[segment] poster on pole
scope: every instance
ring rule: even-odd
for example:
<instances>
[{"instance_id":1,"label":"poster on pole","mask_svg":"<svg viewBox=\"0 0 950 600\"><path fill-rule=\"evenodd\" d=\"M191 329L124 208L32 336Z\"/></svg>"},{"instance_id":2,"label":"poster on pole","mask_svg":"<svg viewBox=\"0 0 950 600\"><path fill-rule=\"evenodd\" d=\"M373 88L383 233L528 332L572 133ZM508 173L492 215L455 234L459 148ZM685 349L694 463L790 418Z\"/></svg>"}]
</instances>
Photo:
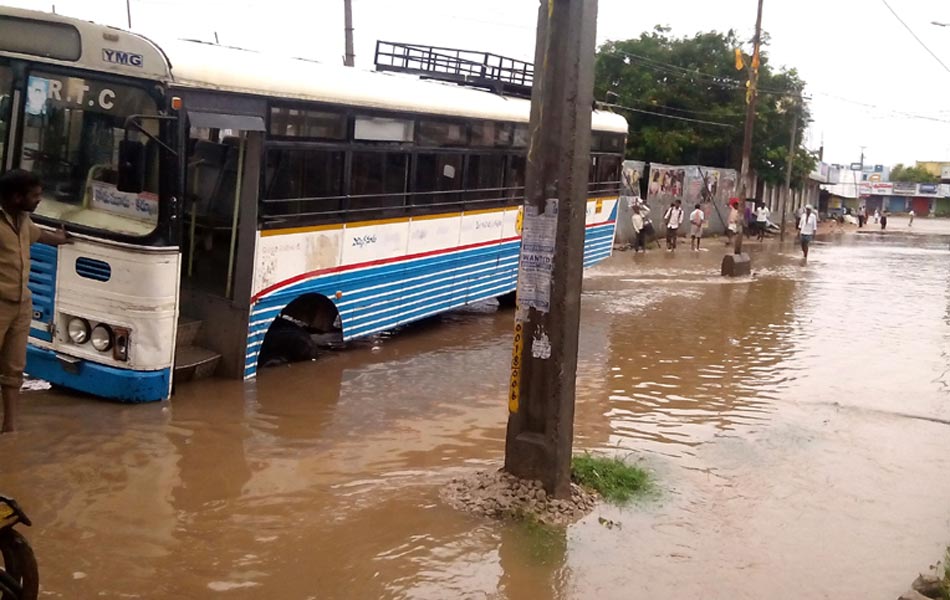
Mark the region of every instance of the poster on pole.
<instances>
[{"instance_id":1,"label":"poster on pole","mask_svg":"<svg viewBox=\"0 0 950 600\"><path fill-rule=\"evenodd\" d=\"M524 215L522 234L522 243L519 264L517 300L521 310L532 308L542 313L550 312L550 293L557 237L558 198L546 199L544 211L539 211L536 206L526 205Z\"/></svg>"}]
</instances>

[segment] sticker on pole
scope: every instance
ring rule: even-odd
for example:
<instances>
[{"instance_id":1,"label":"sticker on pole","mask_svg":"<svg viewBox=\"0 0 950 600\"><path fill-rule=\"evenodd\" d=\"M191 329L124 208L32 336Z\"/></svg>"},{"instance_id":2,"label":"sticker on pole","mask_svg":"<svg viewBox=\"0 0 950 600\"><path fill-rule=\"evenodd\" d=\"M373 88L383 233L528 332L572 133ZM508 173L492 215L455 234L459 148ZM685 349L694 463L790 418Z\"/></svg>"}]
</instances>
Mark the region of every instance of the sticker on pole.
<instances>
[{"instance_id":1,"label":"sticker on pole","mask_svg":"<svg viewBox=\"0 0 950 600\"><path fill-rule=\"evenodd\" d=\"M550 358L552 349L549 337L546 332L542 330L536 332L532 342L531 350L533 358L543 360Z\"/></svg>"},{"instance_id":2,"label":"sticker on pole","mask_svg":"<svg viewBox=\"0 0 950 600\"><path fill-rule=\"evenodd\" d=\"M519 308L532 308L545 314L550 311L550 300L551 284L557 238L558 198L546 199L546 205L543 213L533 206L525 206L522 230L522 245L520 254L517 295Z\"/></svg>"},{"instance_id":3,"label":"sticker on pole","mask_svg":"<svg viewBox=\"0 0 950 600\"><path fill-rule=\"evenodd\" d=\"M521 358L523 350L523 324L520 322L515 322L511 369L511 373L508 397L508 402L509 412L513 414L518 412L519 408L520 391Z\"/></svg>"}]
</instances>

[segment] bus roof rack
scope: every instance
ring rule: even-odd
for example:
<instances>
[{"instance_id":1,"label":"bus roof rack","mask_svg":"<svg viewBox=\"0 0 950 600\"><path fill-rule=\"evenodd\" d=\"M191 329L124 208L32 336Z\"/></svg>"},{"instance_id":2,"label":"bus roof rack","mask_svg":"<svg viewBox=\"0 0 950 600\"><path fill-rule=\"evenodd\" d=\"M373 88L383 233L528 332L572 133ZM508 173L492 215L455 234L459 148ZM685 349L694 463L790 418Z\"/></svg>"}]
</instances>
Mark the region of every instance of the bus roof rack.
<instances>
[{"instance_id":1,"label":"bus roof rack","mask_svg":"<svg viewBox=\"0 0 950 600\"><path fill-rule=\"evenodd\" d=\"M423 78L451 82L467 86L487 89L500 94L530 99L533 80L534 66L530 63L486 52L405 43L378 41L376 46L375 63L377 71L387 71L419 75Z\"/></svg>"}]
</instances>

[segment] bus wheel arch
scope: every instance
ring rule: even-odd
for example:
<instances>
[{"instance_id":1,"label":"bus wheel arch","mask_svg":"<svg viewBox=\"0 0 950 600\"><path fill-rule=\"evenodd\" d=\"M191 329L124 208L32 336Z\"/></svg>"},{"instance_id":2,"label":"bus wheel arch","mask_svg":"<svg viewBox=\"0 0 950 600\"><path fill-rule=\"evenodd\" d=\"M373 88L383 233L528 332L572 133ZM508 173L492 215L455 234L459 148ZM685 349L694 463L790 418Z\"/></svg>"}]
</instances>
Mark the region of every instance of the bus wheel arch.
<instances>
[{"instance_id":1,"label":"bus wheel arch","mask_svg":"<svg viewBox=\"0 0 950 600\"><path fill-rule=\"evenodd\" d=\"M325 296L313 293L308 293L300 296L289 303L271 323L265 335L260 349L259 364L268 365L306 361L315 359L319 352L321 338L343 339L339 312L335 304Z\"/></svg>"},{"instance_id":2,"label":"bus wheel arch","mask_svg":"<svg viewBox=\"0 0 950 600\"><path fill-rule=\"evenodd\" d=\"M306 293L299 296L289 303L280 313L280 317L299 323L308 328L314 333L331 333L342 329L339 311L335 303L326 296L315 293Z\"/></svg>"}]
</instances>

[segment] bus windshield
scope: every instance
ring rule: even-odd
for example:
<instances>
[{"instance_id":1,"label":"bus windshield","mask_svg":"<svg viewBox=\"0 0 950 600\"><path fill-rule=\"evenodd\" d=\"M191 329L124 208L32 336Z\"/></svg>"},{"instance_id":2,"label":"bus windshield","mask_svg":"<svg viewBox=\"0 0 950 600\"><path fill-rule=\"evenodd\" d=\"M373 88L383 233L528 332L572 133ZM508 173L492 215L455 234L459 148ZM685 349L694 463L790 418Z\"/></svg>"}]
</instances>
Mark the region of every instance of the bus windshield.
<instances>
[{"instance_id":1,"label":"bus windshield","mask_svg":"<svg viewBox=\"0 0 950 600\"><path fill-rule=\"evenodd\" d=\"M65 223L71 223L122 235L145 236L156 228L158 217L159 150L153 142L146 145L146 174L144 191L138 194L119 192L116 186L119 142L124 138L126 117L137 114L156 115L156 104L143 89L89 78L70 77L33 71L28 78L23 113L23 128L20 167L38 174L44 185L43 199L36 212L38 216ZM155 121L147 121L143 126L156 128Z\"/></svg>"}]
</instances>

